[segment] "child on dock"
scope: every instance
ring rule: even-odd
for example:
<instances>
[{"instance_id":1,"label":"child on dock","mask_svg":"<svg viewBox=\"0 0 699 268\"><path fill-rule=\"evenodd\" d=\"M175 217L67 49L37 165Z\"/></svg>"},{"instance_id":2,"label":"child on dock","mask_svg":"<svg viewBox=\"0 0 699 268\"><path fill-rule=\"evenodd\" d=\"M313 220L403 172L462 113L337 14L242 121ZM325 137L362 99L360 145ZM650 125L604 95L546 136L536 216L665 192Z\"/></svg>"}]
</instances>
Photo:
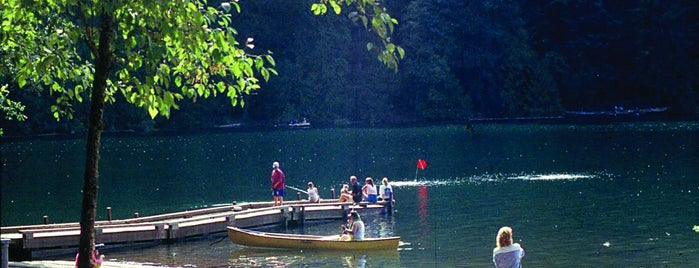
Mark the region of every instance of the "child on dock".
<instances>
[{"instance_id":1,"label":"child on dock","mask_svg":"<svg viewBox=\"0 0 699 268\"><path fill-rule=\"evenodd\" d=\"M308 201L312 203L316 203L320 202L320 198L319 196L318 189L315 187L314 186L313 182L308 182L308 187L307 191L308 197Z\"/></svg>"},{"instance_id":2,"label":"child on dock","mask_svg":"<svg viewBox=\"0 0 699 268\"><path fill-rule=\"evenodd\" d=\"M350 202L352 199L352 195L350 191L349 190L349 185L345 184L344 184L342 188L338 202Z\"/></svg>"}]
</instances>

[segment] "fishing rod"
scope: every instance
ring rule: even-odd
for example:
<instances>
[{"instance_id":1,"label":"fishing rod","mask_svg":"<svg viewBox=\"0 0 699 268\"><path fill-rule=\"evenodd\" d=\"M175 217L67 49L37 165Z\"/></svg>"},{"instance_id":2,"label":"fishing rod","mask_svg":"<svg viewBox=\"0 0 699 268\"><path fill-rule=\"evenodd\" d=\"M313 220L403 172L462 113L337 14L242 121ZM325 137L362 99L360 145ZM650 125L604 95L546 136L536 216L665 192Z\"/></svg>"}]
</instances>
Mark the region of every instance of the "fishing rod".
<instances>
[{"instance_id":1,"label":"fishing rod","mask_svg":"<svg viewBox=\"0 0 699 268\"><path fill-rule=\"evenodd\" d=\"M287 185L285 186L294 190L296 190L302 192L306 194L308 194L308 192L307 191L291 186Z\"/></svg>"}]
</instances>

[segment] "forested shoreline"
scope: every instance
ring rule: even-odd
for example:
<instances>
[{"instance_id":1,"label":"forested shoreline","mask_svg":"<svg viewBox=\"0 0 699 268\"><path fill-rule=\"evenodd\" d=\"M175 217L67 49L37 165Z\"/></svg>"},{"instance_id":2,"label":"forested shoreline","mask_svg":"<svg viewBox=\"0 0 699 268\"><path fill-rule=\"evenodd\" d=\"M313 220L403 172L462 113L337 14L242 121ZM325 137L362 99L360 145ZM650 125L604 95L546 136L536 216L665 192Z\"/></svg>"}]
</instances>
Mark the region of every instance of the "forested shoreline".
<instances>
[{"instance_id":1,"label":"forested shoreline","mask_svg":"<svg viewBox=\"0 0 699 268\"><path fill-rule=\"evenodd\" d=\"M146 112L124 101L107 104L104 116L106 132L214 129L218 126L240 123L244 126L268 127L306 118L314 124L323 126L427 124L445 122L466 122L483 118L546 117L564 116L567 111L591 111L667 107L666 117L696 119L699 112L699 11L698 4L690 1L642 1L620 2L586 1L496 1L384 0L389 12L400 22L394 33L395 42L405 48L406 56L396 72L385 67L366 48L371 36L363 27L350 25L346 16L314 16L310 10L313 1L307 0L301 6L295 1L256 0L240 2L243 12L233 16L240 38L251 37L255 39L255 50L273 52L279 75L262 85L262 89L244 97L245 106L232 108L228 98L202 98L194 102L182 102L179 110L173 111L170 118L151 120ZM13 136L34 134L82 132L86 128L89 102L73 103L75 119L55 121L50 108L57 98L39 90L19 89L10 73L0 74L1 82L10 84L10 98L23 102L28 119L23 122L1 120L6 135Z\"/></svg>"}]
</instances>

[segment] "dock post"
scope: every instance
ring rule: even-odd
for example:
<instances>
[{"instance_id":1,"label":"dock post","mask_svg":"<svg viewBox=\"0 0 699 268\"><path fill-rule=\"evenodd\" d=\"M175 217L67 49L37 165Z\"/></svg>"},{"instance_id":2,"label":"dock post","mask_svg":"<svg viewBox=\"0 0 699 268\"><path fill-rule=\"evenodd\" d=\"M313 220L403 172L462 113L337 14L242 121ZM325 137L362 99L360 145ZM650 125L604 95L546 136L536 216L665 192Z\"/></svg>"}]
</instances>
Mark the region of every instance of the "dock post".
<instances>
[{"instance_id":1,"label":"dock post","mask_svg":"<svg viewBox=\"0 0 699 268\"><path fill-rule=\"evenodd\" d=\"M341 206L342 209L341 210L343 222L344 221L348 219L348 214L349 214L351 210L349 205L344 204L342 205Z\"/></svg>"},{"instance_id":2,"label":"dock post","mask_svg":"<svg viewBox=\"0 0 699 268\"><path fill-rule=\"evenodd\" d=\"M101 243L103 234L103 229L100 227L96 227L95 230L95 243L97 244Z\"/></svg>"},{"instance_id":3,"label":"dock post","mask_svg":"<svg viewBox=\"0 0 699 268\"><path fill-rule=\"evenodd\" d=\"M169 225L169 229L168 238L169 242L176 241L174 240L178 239L178 235L177 233L179 228L179 224L175 222L176 223L170 223Z\"/></svg>"},{"instance_id":4,"label":"dock post","mask_svg":"<svg viewBox=\"0 0 699 268\"><path fill-rule=\"evenodd\" d=\"M297 196L297 200L301 200L301 193L300 192L296 192Z\"/></svg>"},{"instance_id":5,"label":"dock post","mask_svg":"<svg viewBox=\"0 0 699 268\"><path fill-rule=\"evenodd\" d=\"M282 214L282 219L285 230L288 229L289 221L289 216L288 209L287 209L284 207L280 209Z\"/></svg>"},{"instance_id":6,"label":"dock post","mask_svg":"<svg viewBox=\"0 0 699 268\"><path fill-rule=\"evenodd\" d=\"M43 218L44 225L45 224L49 224L49 220L48 215L44 215Z\"/></svg>"},{"instance_id":7,"label":"dock post","mask_svg":"<svg viewBox=\"0 0 699 268\"><path fill-rule=\"evenodd\" d=\"M139 213L138 212L134 212L134 218L139 218Z\"/></svg>"},{"instance_id":8,"label":"dock post","mask_svg":"<svg viewBox=\"0 0 699 268\"><path fill-rule=\"evenodd\" d=\"M9 266L9 247L10 239L8 239L2 238L1 241L2 245L1 252L1 263L0 267L3 268L8 268Z\"/></svg>"},{"instance_id":9,"label":"dock post","mask_svg":"<svg viewBox=\"0 0 699 268\"><path fill-rule=\"evenodd\" d=\"M331 188L331 199L336 199L336 195L335 190L334 188Z\"/></svg>"},{"instance_id":10,"label":"dock post","mask_svg":"<svg viewBox=\"0 0 699 268\"><path fill-rule=\"evenodd\" d=\"M235 222L235 215L228 215L230 216L226 216L226 218L227 226L232 227L236 227Z\"/></svg>"},{"instance_id":11,"label":"dock post","mask_svg":"<svg viewBox=\"0 0 699 268\"><path fill-rule=\"evenodd\" d=\"M107 212L107 219L108 221L112 221L112 208L110 207L108 207L106 208Z\"/></svg>"},{"instance_id":12,"label":"dock post","mask_svg":"<svg viewBox=\"0 0 699 268\"><path fill-rule=\"evenodd\" d=\"M168 236L168 234L166 230L165 229L165 224L161 223L159 223L155 225L157 232L157 238L162 241L163 240L167 240Z\"/></svg>"}]
</instances>

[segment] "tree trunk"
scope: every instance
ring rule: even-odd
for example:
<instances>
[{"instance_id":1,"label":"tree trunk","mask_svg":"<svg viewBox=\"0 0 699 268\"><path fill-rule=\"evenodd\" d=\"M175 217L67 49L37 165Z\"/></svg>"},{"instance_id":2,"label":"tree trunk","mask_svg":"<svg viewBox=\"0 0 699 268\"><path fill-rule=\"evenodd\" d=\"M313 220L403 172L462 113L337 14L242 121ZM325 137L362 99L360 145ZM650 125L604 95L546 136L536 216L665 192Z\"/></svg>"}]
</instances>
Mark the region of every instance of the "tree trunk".
<instances>
[{"instance_id":1,"label":"tree trunk","mask_svg":"<svg viewBox=\"0 0 699 268\"><path fill-rule=\"evenodd\" d=\"M103 111L105 103L107 80L112 68L113 55L110 46L114 32L112 15L103 13L101 17L99 48L95 57L95 72L90 101L91 101L86 149L86 158L84 176L82 209L81 214L80 227L79 268L93 268L92 258L95 241L95 229L96 209L97 205L99 154L101 136L103 129Z\"/></svg>"}]
</instances>

